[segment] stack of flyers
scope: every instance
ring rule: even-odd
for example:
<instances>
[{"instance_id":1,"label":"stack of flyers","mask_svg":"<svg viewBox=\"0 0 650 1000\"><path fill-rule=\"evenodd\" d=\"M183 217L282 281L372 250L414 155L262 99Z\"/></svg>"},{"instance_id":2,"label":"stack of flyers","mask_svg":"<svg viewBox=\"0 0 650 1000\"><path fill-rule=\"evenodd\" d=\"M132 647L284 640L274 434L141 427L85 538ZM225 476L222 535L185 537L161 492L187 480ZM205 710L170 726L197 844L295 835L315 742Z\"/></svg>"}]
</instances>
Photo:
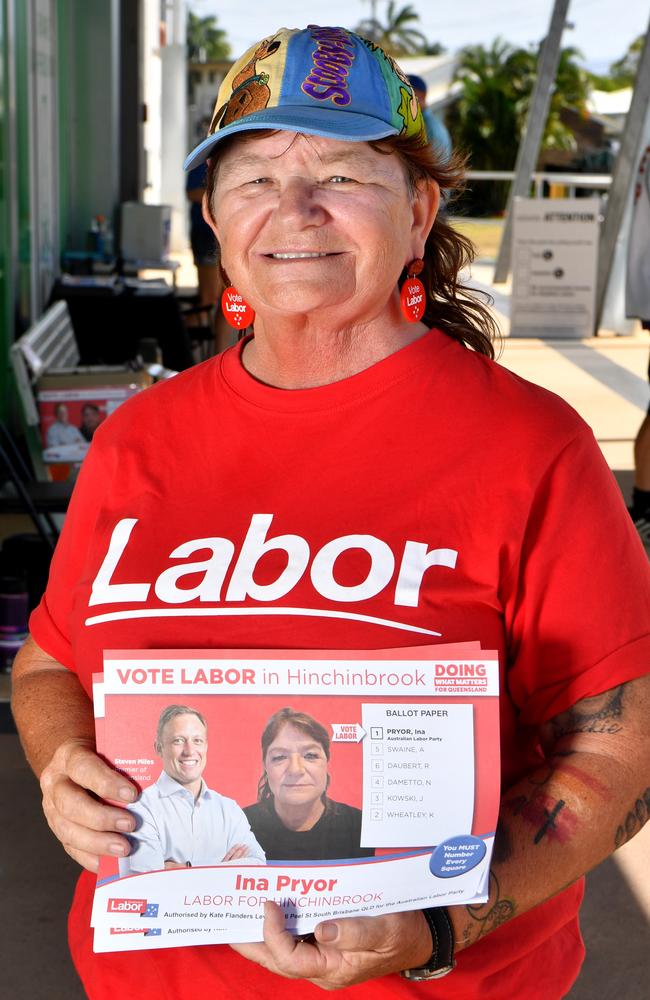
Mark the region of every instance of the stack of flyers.
<instances>
[{"instance_id":1,"label":"stack of flyers","mask_svg":"<svg viewBox=\"0 0 650 1000\"><path fill-rule=\"evenodd\" d=\"M373 651L257 650L140 650L104 652L104 673L93 677L98 751L137 785L141 796L130 808L137 821L129 857L101 859L92 914L96 952L261 940L265 901L274 900L283 910L288 931L307 934L322 920L348 916L375 915L440 905L485 902L499 800L499 689L497 653L470 642Z\"/></svg>"}]
</instances>

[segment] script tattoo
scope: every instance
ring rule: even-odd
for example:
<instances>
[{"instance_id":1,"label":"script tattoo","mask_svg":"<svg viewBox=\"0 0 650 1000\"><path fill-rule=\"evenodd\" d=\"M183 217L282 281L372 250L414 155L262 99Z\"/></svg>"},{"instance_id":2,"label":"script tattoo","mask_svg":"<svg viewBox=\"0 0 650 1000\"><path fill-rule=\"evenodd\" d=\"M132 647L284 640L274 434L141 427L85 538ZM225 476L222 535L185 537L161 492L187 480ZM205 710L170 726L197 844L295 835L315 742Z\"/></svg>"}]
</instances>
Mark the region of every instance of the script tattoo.
<instances>
[{"instance_id":1,"label":"script tattoo","mask_svg":"<svg viewBox=\"0 0 650 1000\"><path fill-rule=\"evenodd\" d=\"M621 825L617 828L615 836L615 848L618 848L633 837L645 824L650 818L650 787L647 787L636 800L632 808L627 814Z\"/></svg>"},{"instance_id":2,"label":"script tattoo","mask_svg":"<svg viewBox=\"0 0 650 1000\"><path fill-rule=\"evenodd\" d=\"M485 904L466 905L466 911L471 920L462 931L463 939L469 944L479 939L515 916L516 908L513 900L502 897L499 882L493 870L490 874L490 884L489 899Z\"/></svg>"},{"instance_id":3,"label":"script tattoo","mask_svg":"<svg viewBox=\"0 0 650 1000\"><path fill-rule=\"evenodd\" d=\"M555 717L551 723L555 739L574 733L587 733L616 734L622 730L623 701L624 684L594 697L584 699L571 708Z\"/></svg>"}]
</instances>

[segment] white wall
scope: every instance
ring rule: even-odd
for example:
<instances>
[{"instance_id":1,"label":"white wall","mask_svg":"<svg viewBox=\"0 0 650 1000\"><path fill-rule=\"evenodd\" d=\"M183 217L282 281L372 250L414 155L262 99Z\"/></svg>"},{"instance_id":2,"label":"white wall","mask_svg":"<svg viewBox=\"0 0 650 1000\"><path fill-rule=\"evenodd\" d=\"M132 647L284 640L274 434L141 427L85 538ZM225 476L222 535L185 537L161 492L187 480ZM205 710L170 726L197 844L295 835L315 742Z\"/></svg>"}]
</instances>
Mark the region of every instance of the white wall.
<instances>
[{"instance_id":1,"label":"white wall","mask_svg":"<svg viewBox=\"0 0 650 1000\"><path fill-rule=\"evenodd\" d=\"M182 0L168 0L167 44L162 50L162 117L164 124L161 137L161 200L172 207L171 250L185 250L188 245L188 204L185 191L185 175L182 165L186 155L188 102L187 94L186 23L186 9Z\"/></svg>"},{"instance_id":2,"label":"white wall","mask_svg":"<svg viewBox=\"0 0 650 1000\"><path fill-rule=\"evenodd\" d=\"M188 211L185 193L185 177L182 166L187 150L187 74L185 44L185 30L186 10L183 0L166 0L163 40L165 44L161 46L161 0L144 0L144 100L147 107L147 120L144 127L146 174L144 200L150 204L166 204L172 207L171 246L172 251L185 250L188 246Z\"/></svg>"},{"instance_id":3,"label":"white wall","mask_svg":"<svg viewBox=\"0 0 650 1000\"><path fill-rule=\"evenodd\" d=\"M31 316L38 316L43 311L59 267L59 229L57 104L57 47L56 12L54 0L30 0L27 9L31 53L29 82L30 154L30 195L32 226L30 308Z\"/></svg>"},{"instance_id":4,"label":"white wall","mask_svg":"<svg viewBox=\"0 0 650 1000\"><path fill-rule=\"evenodd\" d=\"M145 156L144 199L146 203L161 204L162 144L161 134L162 112L162 62L160 52L160 0L144 0L143 19L143 59L144 63L143 82L143 98L146 108L146 118L143 129L143 137Z\"/></svg>"}]
</instances>

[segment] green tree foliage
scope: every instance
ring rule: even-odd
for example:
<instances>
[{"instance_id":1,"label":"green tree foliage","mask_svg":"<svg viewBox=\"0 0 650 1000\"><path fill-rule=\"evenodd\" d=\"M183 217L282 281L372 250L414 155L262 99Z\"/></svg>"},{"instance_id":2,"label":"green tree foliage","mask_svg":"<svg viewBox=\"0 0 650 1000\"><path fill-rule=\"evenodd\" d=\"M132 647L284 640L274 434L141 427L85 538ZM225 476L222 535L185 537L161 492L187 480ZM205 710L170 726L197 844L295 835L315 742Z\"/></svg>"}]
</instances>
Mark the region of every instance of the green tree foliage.
<instances>
[{"instance_id":1,"label":"green tree foliage","mask_svg":"<svg viewBox=\"0 0 650 1000\"><path fill-rule=\"evenodd\" d=\"M418 14L410 3L398 9L394 0L390 0L387 10L385 23L381 22L379 18L368 18L361 22L354 30L377 44L394 57L417 54L423 52L429 45L427 38L416 26L420 19Z\"/></svg>"},{"instance_id":2,"label":"green tree foliage","mask_svg":"<svg viewBox=\"0 0 650 1000\"><path fill-rule=\"evenodd\" d=\"M645 35L640 35L632 42L623 56L611 64L608 73L604 75L590 74L591 83L595 89L611 92L634 85L642 49L645 39Z\"/></svg>"},{"instance_id":3,"label":"green tree foliage","mask_svg":"<svg viewBox=\"0 0 650 1000\"><path fill-rule=\"evenodd\" d=\"M418 54L424 55L437 56L445 54L447 50L445 46L439 42L427 42L422 48Z\"/></svg>"},{"instance_id":4,"label":"green tree foliage","mask_svg":"<svg viewBox=\"0 0 650 1000\"><path fill-rule=\"evenodd\" d=\"M514 166L520 139L530 105L537 69L538 52L532 49L516 48L498 37L489 48L481 45L467 47L462 51L456 77L462 86L460 98L446 119L455 145L469 154L470 168L478 170L511 170ZM566 48L561 54L541 148L572 149L575 145L573 135L562 123L560 115L563 108L571 108L585 114L589 85L588 74L575 62L579 54L574 48ZM499 211L505 206L508 184L504 184L479 185L475 195L485 203L486 211Z\"/></svg>"},{"instance_id":5,"label":"green tree foliage","mask_svg":"<svg viewBox=\"0 0 650 1000\"><path fill-rule=\"evenodd\" d=\"M612 89L619 89L630 86L634 84L643 47L646 37L642 34L637 37L630 45L625 55L610 65L610 76L617 85Z\"/></svg>"},{"instance_id":6,"label":"green tree foliage","mask_svg":"<svg viewBox=\"0 0 650 1000\"><path fill-rule=\"evenodd\" d=\"M217 26L217 20L216 16L200 17L189 11L187 25L187 56L189 62L212 62L228 58L231 53L231 48L224 30Z\"/></svg>"}]
</instances>

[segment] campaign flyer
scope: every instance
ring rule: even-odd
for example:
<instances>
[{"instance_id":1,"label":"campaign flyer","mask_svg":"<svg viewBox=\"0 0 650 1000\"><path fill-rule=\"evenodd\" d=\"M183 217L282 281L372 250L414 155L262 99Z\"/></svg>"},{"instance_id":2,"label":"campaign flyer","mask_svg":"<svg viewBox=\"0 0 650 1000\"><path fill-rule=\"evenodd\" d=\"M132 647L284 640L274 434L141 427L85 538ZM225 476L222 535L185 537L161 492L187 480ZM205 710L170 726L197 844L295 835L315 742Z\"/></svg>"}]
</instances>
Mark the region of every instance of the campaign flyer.
<instances>
[{"instance_id":1,"label":"campaign flyer","mask_svg":"<svg viewBox=\"0 0 650 1000\"><path fill-rule=\"evenodd\" d=\"M166 650L105 652L103 674L93 678L98 747L105 757L137 783L142 796L131 808L137 821L129 858L101 860L92 915L97 951L261 940L264 902L270 898L282 906L289 931L308 934L322 919L393 912L430 906L484 901L499 803L498 668L497 654L467 643L374 651L254 650Z\"/></svg>"}]
</instances>

